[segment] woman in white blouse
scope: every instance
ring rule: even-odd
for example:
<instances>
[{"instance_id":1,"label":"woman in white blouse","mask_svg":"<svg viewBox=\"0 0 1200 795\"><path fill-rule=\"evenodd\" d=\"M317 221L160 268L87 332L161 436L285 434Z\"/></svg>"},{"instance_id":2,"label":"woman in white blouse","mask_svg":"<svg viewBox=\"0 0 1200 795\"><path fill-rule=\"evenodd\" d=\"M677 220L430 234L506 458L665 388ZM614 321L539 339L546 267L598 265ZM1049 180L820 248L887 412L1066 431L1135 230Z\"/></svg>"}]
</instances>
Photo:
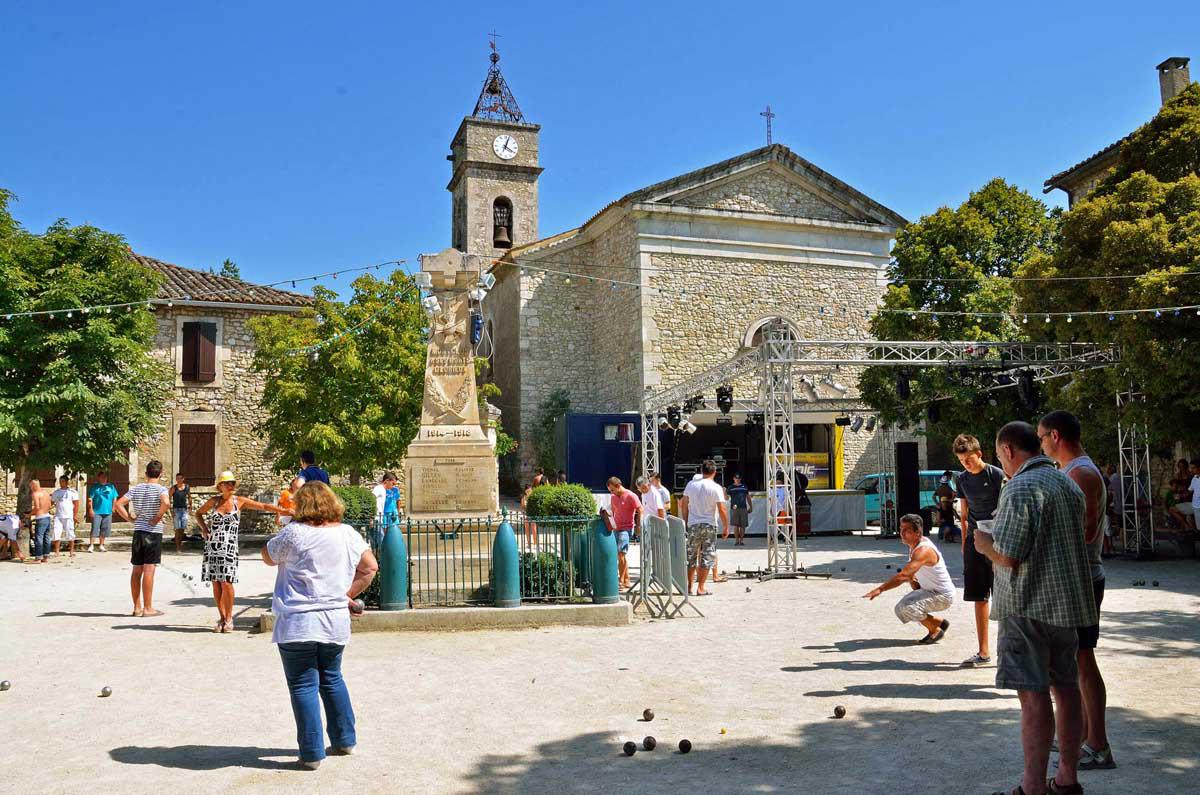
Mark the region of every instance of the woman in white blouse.
<instances>
[{"instance_id":1,"label":"woman in white blouse","mask_svg":"<svg viewBox=\"0 0 1200 795\"><path fill-rule=\"evenodd\" d=\"M288 685L296 724L301 765L315 770L326 755L320 705L324 702L330 742L334 754L352 754L356 743L355 720L349 694L341 673L342 653L350 638L350 601L368 587L379 567L367 543L355 529L341 522L345 508L338 496L322 481L305 483L294 495L293 521L272 538L262 550L263 561L278 568L272 603L275 620L272 642L278 645Z\"/></svg>"}]
</instances>

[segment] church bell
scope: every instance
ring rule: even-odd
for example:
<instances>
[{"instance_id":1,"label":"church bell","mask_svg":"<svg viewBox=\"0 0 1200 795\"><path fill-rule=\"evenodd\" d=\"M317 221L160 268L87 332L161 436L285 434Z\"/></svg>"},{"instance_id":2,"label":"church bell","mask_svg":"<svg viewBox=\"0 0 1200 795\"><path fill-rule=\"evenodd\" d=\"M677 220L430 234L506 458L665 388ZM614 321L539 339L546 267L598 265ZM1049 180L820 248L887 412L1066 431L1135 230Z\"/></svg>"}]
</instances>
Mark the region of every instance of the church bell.
<instances>
[{"instance_id":1,"label":"church bell","mask_svg":"<svg viewBox=\"0 0 1200 795\"><path fill-rule=\"evenodd\" d=\"M493 247L507 249L512 247L512 241L510 233L511 221L511 209L507 206L498 203L494 208L494 218Z\"/></svg>"}]
</instances>

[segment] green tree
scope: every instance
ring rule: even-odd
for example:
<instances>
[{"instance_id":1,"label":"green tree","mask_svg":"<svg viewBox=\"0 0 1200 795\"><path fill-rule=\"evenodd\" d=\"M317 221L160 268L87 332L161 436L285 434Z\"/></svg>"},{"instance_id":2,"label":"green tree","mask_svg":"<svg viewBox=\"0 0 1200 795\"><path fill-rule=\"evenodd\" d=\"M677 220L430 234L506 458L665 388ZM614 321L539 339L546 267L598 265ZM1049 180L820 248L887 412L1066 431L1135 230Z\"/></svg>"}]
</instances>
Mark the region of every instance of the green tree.
<instances>
[{"instance_id":1,"label":"green tree","mask_svg":"<svg viewBox=\"0 0 1200 795\"><path fill-rule=\"evenodd\" d=\"M1058 212L1049 212L1044 203L997 177L973 193L958 208L943 207L898 232L888 273L891 283L883 298L884 310L924 310L938 315L885 311L872 318L871 333L880 340L946 340L1009 341L1022 339L1024 329L1008 317L967 317L952 312L1012 312L1016 301L1011 275L1032 257L1054 249L1060 224ZM897 368L868 368L860 381L863 398L887 421L912 426L927 418L927 434L945 440L965 431L985 439L1019 410L1014 389L985 392L991 377L975 371L928 368L907 370L912 399L902 401L897 394ZM931 415L926 411L931 399L938 396L951 399L938 401Z\"/></svg>"},{"instance_id":2,"label":"green tree","mask_svg":"<svg viewBox=\"0 0 1200 795\"><path fill-rule=\"evenodd\" d=\"M292 471L301 450L311 449L331 472L347 476L355 484L374 469L398 467L419 427L423 394L427 320L409 275L396 270L387 280L363 274L353 282L353 298L343 303L331 289L314 288L314 303L296 315L256 317L250 324L257 346L255 368L267 375L263 403L267 418L258 429L266 438L278 472ZM290 352L332 339L309 353Z\"/></svg>"},{"instance_id":3,"label":"green tree","mask_svg":"<svg viewBox=\"0 0 1200 795\"><path fill-rule=\"evenodd\" d=\"M242 279L240 268L235 262L228 258L223 261L220 271L218 271L210 267L209 272L222 277L240 280Z\"/></svg>"},{"instance_id":4,"label":"green tree","mask_svg":"<svg viewBox=\"0 0 1200 795\"><path fill-rule=\"evenodd\" d=\"M569 395L565 390L559 389L550 393L539 405L533 425L533 442L536 464L548 473L554 472L558 467L555 439L555 428L558 418L564 415L570 410L571 402Z\"/></svg>"},{"instance_id":5,"label":"green tree","mask_svg":"<svg viewBox=\"0 0 1200 795\"><path fill-rule=\"evenodd\" d=\"M1121 367L1081 374L1055 387L1055 403L1090 419L1085 425L1093 445L1115 455L1116 408L1113 394L1133 386L1147 396L1138 413L1147 421L1152 440L1163 445L1180 439L1193 449L1200 447L1200 393L1196 380L1200 326L1196 311L1166 312L1162 316L1105 314L1034 323L1036 312L1095 311L1200 304L1200 277L1176 274L1200 271L1200 85L1194 84L1164 106L1153 120L1137 130L1121 147L1116 169L1095 191L1066 214L1058 251L1030 259L1019 273L1027 277L1082 277L1115 276L1128 278L1048 282L1023 282L1019 285L1020 309L1030 314L1032 334L1043 340L1115 342L1122 349Z\"/></svg>"},{"instance_id":6,"label":"green tree","mask_svg":"<svg viewBox=\"0 0 1200 795\"><path fill-rule=\"evenodd\" d=\"M0 466L15 473L22 496L33 469L60 465L69 471L95 471L160 429L164 400L170 385L168 369L149 353L157 322L148 304L159 284L159 276L132 259L122 237L90 226L70 226L60 219L41 235L25 231L7 210L12 195L0 189L0 373ZM82 311L81 306L133 303L131 308ZM19 313L59 310L57 314L23 315Z\"/></svg>"}]
</instances>

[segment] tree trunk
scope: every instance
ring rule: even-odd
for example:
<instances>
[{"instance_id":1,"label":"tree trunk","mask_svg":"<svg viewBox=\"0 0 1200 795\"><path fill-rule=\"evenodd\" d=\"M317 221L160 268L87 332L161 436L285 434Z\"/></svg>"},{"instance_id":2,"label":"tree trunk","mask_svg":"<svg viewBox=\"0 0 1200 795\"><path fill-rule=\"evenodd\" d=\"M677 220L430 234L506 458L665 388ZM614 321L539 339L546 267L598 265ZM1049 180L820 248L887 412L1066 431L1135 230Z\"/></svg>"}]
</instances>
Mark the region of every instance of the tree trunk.
<instances>
[{"instance_id":1,"label":"tree trunk","mask_svg":"<svg viewBox=\"0 0 1200 795\"><path fill-rule=\"evenodd\" d=\"M27 465L25 459L18 459L14 474L17 491L17 513L22 518L20 530L18 534L18 546L22 555L28 557L30 554L31 528L25 520L32 508L32 501L29 487L29 483L32 478L32 472Z\"/></svg>"},{"instance_id":2,"label":"tree trunk","mask_svg":"<svg viewBox=\"0 0 1200 795\"><path fill-rule=\"evenodd\" d=\"M355 468L350 470L349 476L350 484L353 486L361 486L361 473L359 469Z\"/></svg>"}]
</instances>

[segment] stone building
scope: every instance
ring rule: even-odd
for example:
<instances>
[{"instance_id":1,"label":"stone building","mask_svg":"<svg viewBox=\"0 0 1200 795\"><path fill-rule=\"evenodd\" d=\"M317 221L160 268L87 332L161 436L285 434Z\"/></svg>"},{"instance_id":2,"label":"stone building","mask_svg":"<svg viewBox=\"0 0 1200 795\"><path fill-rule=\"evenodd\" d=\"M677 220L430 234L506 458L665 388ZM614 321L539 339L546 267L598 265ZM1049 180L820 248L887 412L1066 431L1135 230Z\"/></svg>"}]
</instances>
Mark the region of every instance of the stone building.
<instances>
[{"instance_id":1,"label":"stone building","mask_svg":"<svg viewBox=\"0 0 1200 795\"><path fill-rule=\"evenodd\" d=\"M1080 162L1050 177L1044 184L1044 194L1059 188L1067 194L1069 207L1090 194L1096 187L1115 167L1121 146L1130 136L1126 136ZM1189 57L1171 57L1157 65L1161 103L1165 104L1184 90L1190 85Z\"/></svg>"},{"instance_id":2,"label":"stone building","mask_svg":"<svg viewBox=\"0 0 1200 795\"><path fill-rule=\"evenodd\" d=\"M572 412L637 412L644 390L672 385L725 360L750 343L764 319L781 314L807 339L867 339L869 318L882 295L891 242L905 219L782 145L769 145L652 185L612 201L578 227L549 237L537 239L538 125L529 124L519 112L497 113L486 95L491 84L511 98L493 60L497 81L489 78L474 114L464 119L453 139L454 243L487 262L497 281L483 305L485 333L506 430L528 442L540 403L557 388L570 394ZM854 373L839 373L847 393L822 402L826 410L807 413L797 429L798 450L829 454L843 482L875 470L877 459L866 454L871 434L844 435L834 424L840 407L857 404ZM741 431L718 428L715 416L695 420L703 427L686 441L699 458L732 434L752 457ZM533 465L531 444L521 444L524 472ZM749 397L750 384L734 384L741 397Z\"/></svg>"},{"instance_id":3,"label":"stone building","mask_svg":"<svg viewBox=\"0 0 1200 795\"><path fill-rule=\"evenodd\" d=\"M254 429L265 418L260 404L265 378L251 368L255 349L247 320L268 313L295 313L311 302L309 296L186 268L134 253L135 260L162 275L163 283L153 302L157 328L151 353L168 364L175 376L164 409L161 431L128 453L128 462L114 461L109 468L109 479L123 490L129 483L136 483L147 460L162 460L166 478L183 471L192 485L202 490L213 485L217 473L228 468L237 473L243 494L278 490L280 479L273 474L264 439ZM11 473L7 478L4 499L10 510L15 504L16 490ZM64 472L61 467L34 473L44 482Z\"/></svg>"}]
</instances>

